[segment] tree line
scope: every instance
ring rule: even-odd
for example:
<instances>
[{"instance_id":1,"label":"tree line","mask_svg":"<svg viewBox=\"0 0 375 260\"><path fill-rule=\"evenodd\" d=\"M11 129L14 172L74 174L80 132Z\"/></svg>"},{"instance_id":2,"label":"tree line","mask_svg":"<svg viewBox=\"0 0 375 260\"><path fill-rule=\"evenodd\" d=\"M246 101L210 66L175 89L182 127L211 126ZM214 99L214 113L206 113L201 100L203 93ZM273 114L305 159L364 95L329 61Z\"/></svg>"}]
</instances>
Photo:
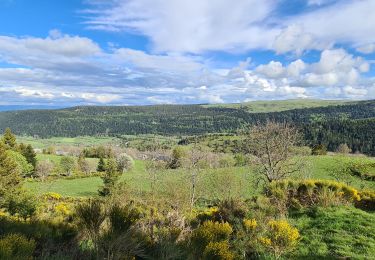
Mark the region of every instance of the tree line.
<instances>
[{"instance_id":1,"label":"tree line","mask_svg":"<svg viewBox=\"0 0 375 260\"><path fill-rule=\"evenodd\" d=\"M281 112L263 113L250 113L241 108L237 109L220 107L206 107L198 105L167 105L123 107L77 107L59 110L34 110L0 113L0 131L7 127L14 128L17 135L29 135L44 138L56 136L71 137L88 135L93 136L107 135L112 136L146 134L173 135L181 135L185 136L212 133L233 133L247 126L269 121L290 123L295 125L303 131L305 141L311 146L323 143L330 150L334 150L342 143L346 143L353 150L371 155L375 154L374 138L375 134L375 101L361 101L363 102L349 103L344 105L290 110Z\"/></svg>"}]
</instances>

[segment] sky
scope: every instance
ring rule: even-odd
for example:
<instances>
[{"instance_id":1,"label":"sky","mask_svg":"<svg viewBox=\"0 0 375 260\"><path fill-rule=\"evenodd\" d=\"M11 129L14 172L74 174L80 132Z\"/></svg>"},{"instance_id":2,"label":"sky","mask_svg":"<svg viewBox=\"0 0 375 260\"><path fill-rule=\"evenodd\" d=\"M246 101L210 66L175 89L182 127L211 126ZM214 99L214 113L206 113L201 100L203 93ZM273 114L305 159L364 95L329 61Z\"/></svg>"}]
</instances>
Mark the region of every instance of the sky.
<instances>
[{"instance_id":1,"label":"sky","mask_svg":"<svg viewBox=\"0 0 375 260\"><path fill-rule=\"evenodd\" d=\"M77 105L136 105L169 104L236 103L258 100L307 99L345 99L352 100L375 99L375 0L156 0L0 0L0 105L72 106Z\"/></svg>"}]
</instances>

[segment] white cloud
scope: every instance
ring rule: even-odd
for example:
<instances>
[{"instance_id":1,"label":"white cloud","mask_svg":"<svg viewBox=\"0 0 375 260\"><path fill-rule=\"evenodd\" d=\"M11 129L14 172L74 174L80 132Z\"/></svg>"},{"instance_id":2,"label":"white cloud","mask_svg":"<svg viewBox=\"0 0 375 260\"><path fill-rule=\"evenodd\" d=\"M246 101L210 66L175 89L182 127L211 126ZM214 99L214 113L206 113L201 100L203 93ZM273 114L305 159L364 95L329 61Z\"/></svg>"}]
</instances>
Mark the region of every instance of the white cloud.
<instances>
[{"instance_id":1,"label":"white cloud","mask_svg":"<svg viewBox=\"0 0 375 260\"><path fill-rule=\"evenodd\" d=\"M302 26L296 24L292 24L285 29L276 37L274 42L273 47L278 54L289 52L294 52L298 55L301 55L305 50L312 49L317 49L322 48L314 41L314 37L309 33L305 32Z\"/></svg>"},{"instance_id":2,"label":"white cloud","mask_svg":"<svg viewBox=\"0 0 375 260\"><path fill-rule=\"evenodd\" d=\"M150 69L164 70L173 71L195 71L199 70L203 68L202 64L195 61L193 57L189 57L175 54L165 55L151 55L146 53L142 51L125 48L121 48L116 50L114 54L115 58L119 60L119 62L129 63L134 67Z\"/></svg>"},{"instance_id":3,"label":"white cloud","mask_svg":"<svg viewBox=\"0 0 375 260\"><path fill-rule=\"evenodd\" d=\"M337 44L348 44L365 52L373 51L373 46L367 44L375 42L375 36L372 32L375 27L375 17L372 12L375 8L375 0L308 0L307 4L312 7L296 14L286 15L278 12L279 0L238 0L235 5L232 0L221 0L213 2L208 0L119 0L97 1L91 0L91 9L86 11L89 17L87 24L89 28L93 29L135 33L143 35L149 38L153 45L153 49L160 52L166 52L201 53L205 51L220 51L241 52L254 49L271 49L279 53L293 52L299 55L306 50L331 48Z\"/></svg>"},{"instance_id":4,"label":"white cloud","mask_svg":"<svg viewBox=\"0 0 375 260\"><path fill-rule=\"evenodd\" d=\"M372 32L375 27L375 17L373 14L373 10L375 10L375 1L371 0L350 0L346 1L338 1L334 4L306 13L296 16L292 16L283 23L287 26L294 25L296 24L302 26L305 32L313 36L314 41L318 42L320 46L325 46L336 43L341 43L350 44L355 47L371 42L375 42L375 36ZM322 3L326 1L313 1Z\"/></svg>"},{"instance_id":5,"label":"white cloud","mask_svg":"<svg viewBox=\"0 0 375 260\"><path fill-rule=\"evenodd\" d=\"M158 54L124 48L113 47L109 50L103 50L95 43L88 39L81 41L89 46L87 50L83 46L77 46L76 52L64 47L64 51L49 47L54 41L63 39L72 44L81 37L74 36L66 36L55 30L46 38L33 38L30 45L29 38L9 37L0 37L0 55L6 63L18 62L19 67L13 65L8 68L0 67L0 101L52 104L68 106L72 104L131 104L186 103L209 103L240 102L246 100L296 98L318 98L326 95L335 98L369 98L374 95L374 79L364 79L361 74L369 70L369 62L339 49L323 50L319 61L311 64L298 59L285 65L276 60L256 67L249 58L235 66L217 69L214 64L200 56L177 53L168 53ZM44 53L41 46L47 46ZM13 43L18 48L12 48Z\"/></svg>"},{"instance_id":6,"label":"white cloud","mask_svg":"<svg viewBox=\"0 0 375 260\"><path fill-rule=\"evenodd\" d=\"M276 0L238 0L235 5L232 0L222 0L214 2L206 0L193 0L189 1L179 0L129 0L125 1L111 1L105 7L101 5L88 13L94 14L88 22L88 28L136 32L145 35L150 38L156 50L171 52L188 52L199 53L205 50L230 50L234 51L258 48L270 47L272 40L278 32L267 26L264 21L272 12L275 8Z\"/></svg>"},{"instance_id":7,"label":"white cloud","mask_svg":"<svg viewBox=\"0 0 375 260\"><path fill-rule=\"evenodd\" d=\"M375 43L369 43L371 44L366 44L361 46L357 48L357 52L358 51L362 53L367 54L374 53L375 51Z\"/></svg>"},{"instance_id":8,"label":"white cloud","mask_svg":"<svg viewBox=\"0 0 375 260\"><path fill-rule=\"evenodd\" d=\"M81 96L80 97L87 101L93 102L104 103L102 104L111 103L117 101L121 99L121 96L119 95L111 94L107 94L89 93L83 93L79 95Z\"/></svg>"},{"instance_id":9,"label":"white cloud","mask_svg":"<svg viewBox=\"0 0 375 260\"><path fill-rule=\"evenodd\" d=\"M355 98L361 98L367 94L367 90L362 88L357 88L350 86L345 86L344 88L343 86L343 91L345 94L347 96Z\"/></svg>"},{"instance_id":10,"label":"white cloud","mask_svg":"<svg viewBox=\"0 0 375 260\"><path fill-rule=\"evenodd\" d=\"M265 65L261 65L257 67L256 71L268 77L273 78L278 78L284 75L285 71L284 67L283 66L280 62L275 61L271 61L271 62Z\"/></svg>"},{"instance_id":11,"label":"white cloud","mask_svg":"<svg viewBox=\"0 0 375 260\"><path fill-rule=\"evenodd\" d=\"M50 55L66 57L76 57L87 56L97 54L100 52L100 47L90 39L84 37L64 35L60 34L55 30L51 31L51 35L44 39L32 37L19 38L4 36L0 36L0 49L4 57L11 57L15 54L22 54L26 55L29 54L46 56L44 55Z\"/></svg>"}]
</instances>

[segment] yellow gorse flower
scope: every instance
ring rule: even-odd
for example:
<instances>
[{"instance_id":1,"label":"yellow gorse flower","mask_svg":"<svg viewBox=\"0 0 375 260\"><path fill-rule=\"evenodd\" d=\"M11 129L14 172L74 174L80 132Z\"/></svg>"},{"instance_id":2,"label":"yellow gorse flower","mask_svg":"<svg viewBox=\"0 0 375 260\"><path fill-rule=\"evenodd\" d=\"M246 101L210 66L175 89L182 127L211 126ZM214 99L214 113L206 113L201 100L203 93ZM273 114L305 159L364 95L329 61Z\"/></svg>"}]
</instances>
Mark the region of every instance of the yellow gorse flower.
<instances>
[{"instance_id":1,"label":"yellow gorse flower","mask_svg":"<svg viewBox=\"0 0 375 260\"><path fill-rule=\"evenodd\" d=\"M257 221L254 219L244 219L243 221L244 227L248 230L254 230L257 226Z\"/></svg>"}]
</instances>

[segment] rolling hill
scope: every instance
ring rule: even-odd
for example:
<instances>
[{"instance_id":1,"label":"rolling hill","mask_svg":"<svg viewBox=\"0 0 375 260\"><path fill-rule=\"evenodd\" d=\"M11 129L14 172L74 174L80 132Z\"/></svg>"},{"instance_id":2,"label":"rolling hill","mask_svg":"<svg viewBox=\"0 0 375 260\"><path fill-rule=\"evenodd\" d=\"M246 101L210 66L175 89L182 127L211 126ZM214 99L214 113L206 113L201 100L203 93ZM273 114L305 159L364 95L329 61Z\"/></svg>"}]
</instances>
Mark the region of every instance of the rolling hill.
<instances>
[{"instance_id":1,"label":"rolling hill","mask_svg":"<svg viewBox=\"0 0 375 260\"><path fill-rule=\"evenodd\" d=\"M111 136L129 134L192 135L210 133L216 133L235 132L247 125L270 120L293 123L303 130L305 138L310 145L321 143L327 145L329 149L334 149L341 143L348 143L354 151L364 152L370 154L375 154L375 101L365 101L345 103L341 102L332 104L322 102L323 106L316 106L316 100L310 108L285 109L280 107L278 112L268 112L259 108L260 112L249 112L248 105L241 106L205 105L168 105L146 106L85 106L54 110L33 110L0 112L0 131L10 126L18 135L29 135L43 137L63 136L68 137L91 135L89 136L100 136L107 135ZM290 108L299 107L300 101L295 106L288 104ZM285 103L281 103L285 108Z\"/></svg>"}]
</instances>

